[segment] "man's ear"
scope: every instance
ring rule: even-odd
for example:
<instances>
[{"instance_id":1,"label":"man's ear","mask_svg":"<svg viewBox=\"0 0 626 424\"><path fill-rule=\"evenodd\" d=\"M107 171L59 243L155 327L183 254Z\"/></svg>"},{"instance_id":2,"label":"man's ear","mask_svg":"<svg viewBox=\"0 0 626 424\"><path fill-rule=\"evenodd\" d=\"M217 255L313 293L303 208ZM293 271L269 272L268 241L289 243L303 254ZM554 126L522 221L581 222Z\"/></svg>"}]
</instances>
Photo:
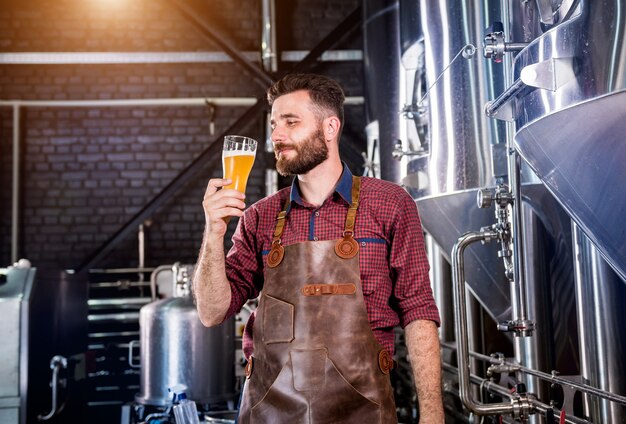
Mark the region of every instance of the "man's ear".
<instances>
[{"instance_id":1,"label":"man's ear","mask_svg":"<svg viewBox=\"0 0 626 424\"><path fill-rule=\"evenodd\" d=\"M324 119L324 131L326 140L332 139L336 139L338 135L341 126L341 122L339 120L337 116L331 116Z\"/></svg>"}]
</instances>

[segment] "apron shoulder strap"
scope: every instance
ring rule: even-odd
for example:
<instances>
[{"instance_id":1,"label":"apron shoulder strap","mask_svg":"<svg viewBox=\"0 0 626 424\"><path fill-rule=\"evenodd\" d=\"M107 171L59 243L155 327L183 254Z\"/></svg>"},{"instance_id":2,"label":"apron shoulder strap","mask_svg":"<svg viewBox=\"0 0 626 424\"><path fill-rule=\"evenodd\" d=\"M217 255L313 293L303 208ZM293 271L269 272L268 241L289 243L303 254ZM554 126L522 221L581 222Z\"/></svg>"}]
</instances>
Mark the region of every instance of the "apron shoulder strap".
<instances>
[{"instance_id":1,"label":"apron shoulder strap","mask_svg":"<svg viewBox=\"0 0 626 424\"><path fill-rule=\"evenodd\" d=\"M268 256L267 262L269 267L273 268L277 266L281 263L284 256L284 248L281 243L281 240L284 229L287 212L287 210L290 204L290 195L288 194L282 209L278 214L276 220L277 220L273 235L272 246Z\"/></svg>"},{"instance_id":2,"label":"apron shoulder strap","mask_svg":"<svg viewBox=\"0 0 626 424\"><path fill-rule=\"evenodd\" d=\"M358 206L359 206L361 185L361 177L353 176L352 187L352 197L350 206L347 213L342 239L338 240L335 246L335 251L338 256L345 259L350 259L357 255L359 248L358 244L354 238L354 230Z\"/></svg>"}]
</instances>

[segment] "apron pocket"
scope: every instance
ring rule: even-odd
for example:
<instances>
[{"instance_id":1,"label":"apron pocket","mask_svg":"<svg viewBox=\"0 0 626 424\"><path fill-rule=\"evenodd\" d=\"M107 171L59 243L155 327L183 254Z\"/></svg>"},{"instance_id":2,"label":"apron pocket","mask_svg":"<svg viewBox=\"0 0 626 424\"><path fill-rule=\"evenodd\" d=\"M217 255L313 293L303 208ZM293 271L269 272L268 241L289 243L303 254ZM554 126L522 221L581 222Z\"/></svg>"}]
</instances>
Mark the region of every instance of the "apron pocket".
<instances>
[{"instance_id":1,"label":"apron pocket","mask_svg":"<svg viewBox=\"0 0 626 424\"><path fill-rule=\"evenodd\" d=\"M326 383L324 389L314 396L311 403L313 422L322 424L339 423L358 423L377 424L382 423L382 408L380 404L367 398L354 387L349 382L340 372L335 366L333 362L327 357L325 363L325 377Z\"/></svg>"},{"instance_id":2,"label":"apron pocket","mask_svg":"<svg viewBox=\"0 0 626 424\"><path fill-rule=\"evenodd\" d=\"M261 300L263 304L263 342L267 344L276 343L287 343L293 341L294 337L294 306L289 303L268 295L263 294Z\"/></svg>"},{"instance_id":3,"label":"apron pocket","mask_svg":"<svg viewBox=\"0 0 626 424\"><path fill-rule=\"evenodd\" d=\"M316 349L314 350L294 350L290 352L294 378L293 379L294 388L298 391L313 391L322 389L325 384L325 369L327 354L326 349Z\"/></svg>"},{"instance_id":4,"label":"apron pocket","mask_svg":"<svg viewBox=\"0 0 626 424\"><path fill-rule=\"evenodd\" d=\"M309 423L308 407L309 409L307 394L293 391L293 375L291 363L289 360L283 367L275 380L264 395L250 410L250 424L290 423L307 424ZM247 383L254 383L250 379Z\"/></svg>"},{"instance_id":5,"label":"apron pocket","mask_svg":"<svg viewBox=\"0 0 626 424\"><path fill-rule=\"evenodd\" d=\"M328 357L325 348L307 351L292 351L291 356L265 394L254 404L253 396L246 398L248 405L253 404L249 414L251 424L268 423L328 424L351 423L376 424L388 424L395 421L395 407L392 411L394 416L392 420L383 421L383 409L380 404L365 397L346 380ZM296 366L310 366L305 376L297 376L303 370L296 370ZM248 391L255 384L253 375L246 383ZM320 378L314 377L313 372L321 365ZM300 391L305 386L311 390ZM242 422L248 422L245 418Z\"/></svg>"}]
</instances>

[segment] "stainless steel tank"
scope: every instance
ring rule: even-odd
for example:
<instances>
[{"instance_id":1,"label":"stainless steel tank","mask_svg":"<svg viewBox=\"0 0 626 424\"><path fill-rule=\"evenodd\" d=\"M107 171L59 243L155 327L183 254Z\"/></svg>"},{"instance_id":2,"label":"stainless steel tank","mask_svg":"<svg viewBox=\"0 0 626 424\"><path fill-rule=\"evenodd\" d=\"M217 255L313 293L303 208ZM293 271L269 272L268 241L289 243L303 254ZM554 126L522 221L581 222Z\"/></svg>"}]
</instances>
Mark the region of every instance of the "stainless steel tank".
<instances>
[{"instance_id":1,"label":"stainless steel tank","mask_svg":"<svg viewBox=\"0 0 626 424\"><path fill-rule=\"evenodd\" d=\"M483 112L483 104L488 100L491 93L500 91L504 85L503 76L488 63L476 58L468 60L458 55L467 44L481 45L484 29L499 12L499 6L465 1L406 0L400 4L406 13L419 13L418 26L404 15L401 25L404 39L423 40L424 59L423 70L419 70L419 63L415 64L416 72L423 72L425 79L420 92L414 96L412 108L428 122L426 135L421 143L422 153L407 157L407 177L403 183L416 200L424 229L434 240L448 260L453 245L461 234L494 223L493 210L476 208L476 192L478 188L495 186L496 178L502 176L506 163L503 125L488 119ZM510 295L507 281L495 245L468 248L466 277L469 285L476 296L495 321L502 321L510 316ZM405 57L412 47L403 43ZM406 76L406 82L419 79ZM407 61L403 56L403 66L408 67ZM425 97L426 87L431 89Z\"/></svg>"},{"instance_id":2,"label":"stainless steel tank","mask_svg":"<svg viewBox=\"0 0 626 424\"><path fill-rule=\"evenodd\" d=\"M163 406L171 403L171 396L168 392L168 388L176 384L186 385L188 398L202 404L233 400L235 380L234 365L234 322L231 318L218 327L206 328L200 321L193 301L189 293L181 297L175 297L153 302L140 309L141 366L140 391L134 399L141 404Z\"/></svg>"},{"instance_id":3,"label":"stainless steel tank","mask_svg":"<svg viewBox=\"0 0 626 424\"><path fill-rule=\"evenodd\" d=\"M626 131L626 19L623 0L581 1L566 11L568 19L538 37L516 56L514 66L515 83L486 108L487 112L496 117L515 121L515 146L550 191L572 217L622 279L626 280L626 226L623 221L626 211L626 195L625 191L626 169L623 165L626 149L624 138Z\"/></svg>"}]
</instances>

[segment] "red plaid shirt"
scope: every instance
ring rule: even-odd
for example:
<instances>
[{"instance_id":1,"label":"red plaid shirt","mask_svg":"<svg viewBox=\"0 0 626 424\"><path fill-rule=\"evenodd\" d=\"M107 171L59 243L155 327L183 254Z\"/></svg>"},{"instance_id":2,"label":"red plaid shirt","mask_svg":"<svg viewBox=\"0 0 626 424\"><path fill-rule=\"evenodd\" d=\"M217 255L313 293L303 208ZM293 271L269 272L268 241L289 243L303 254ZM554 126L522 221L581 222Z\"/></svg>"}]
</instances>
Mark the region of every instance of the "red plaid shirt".
<instances>
[{"instance_id":1,"label":"red plaid shirt","mask_svg":"<svg viewBox=\"0 0 626 424\"><path fill-rule=\"evenodd\" d=\"M394 353L394 339L393 328L399 324L403 327L415 319L431 320L439 324L439 314L433 298L428 276L429 266L425 251L421 224L415 202L406 191L397 185L383 180L363 177L354 235L360 246L359 257L361 280L369 322L376 338L390 352ZM226 272L231 285L232 298L227 318L238 312L248 299L256 298L262 289L267 256L270 248L277 215L284 205L288 195L291 199L282 239L283 246L308 241L341 239L348 207L351 202L352 173L344 164L344 171L332 195L318 208L305 204L300 196L296 178L291 186L250 206L240 220L233 236L233 246L226 256Z\"/></svg>"}]
</instances>

